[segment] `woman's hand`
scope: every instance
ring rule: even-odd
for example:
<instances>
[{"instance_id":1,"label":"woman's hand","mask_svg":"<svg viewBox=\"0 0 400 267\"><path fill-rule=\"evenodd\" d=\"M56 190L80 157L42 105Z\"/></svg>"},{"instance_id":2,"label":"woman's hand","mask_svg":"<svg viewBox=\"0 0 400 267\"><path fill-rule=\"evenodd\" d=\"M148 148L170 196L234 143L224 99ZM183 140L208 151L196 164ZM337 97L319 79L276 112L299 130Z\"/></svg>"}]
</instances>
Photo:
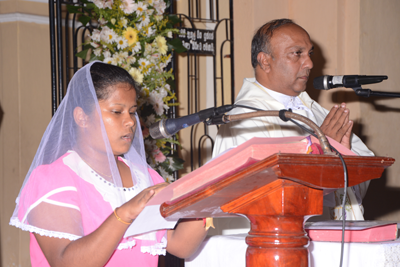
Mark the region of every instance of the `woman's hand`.
<instances>
[{"instance_id":1,"label":"woman's hand","mask_svg":"<svg viewBox=\"0 0 400 267\"><path fill-rule=\"evenodd\" d=\"M147 188L142 191L137 195L123 205L119 208L118 209L118 216L123 220L127 222L130 222L134 220L140 213L144 208L150 199L157 194L169 184L167 183L161 183Z\"/></svg>"}]
</instances>

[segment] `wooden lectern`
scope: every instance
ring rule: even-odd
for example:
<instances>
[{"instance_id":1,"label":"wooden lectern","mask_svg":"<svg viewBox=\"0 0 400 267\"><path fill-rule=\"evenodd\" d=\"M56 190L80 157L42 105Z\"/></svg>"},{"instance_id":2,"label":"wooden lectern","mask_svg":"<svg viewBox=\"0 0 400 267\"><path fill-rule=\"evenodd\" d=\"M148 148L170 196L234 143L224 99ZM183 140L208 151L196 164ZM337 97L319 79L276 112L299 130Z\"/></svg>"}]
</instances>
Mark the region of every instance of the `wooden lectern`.
<instances>
[{"instance_id":1,"label":"wooden lectern","mask_svg":"<svg viewBox=\"0 0 400 267\"><path fill-rule=\"evenodd\" d=\"M224 217L234 214L243 214L251 221L251 229L246 238L248 246L246 256L246 266L308 266L308 252L306 247L309 240L303 228L305 218L322 214L323 204L323 189L340 188L344 186L344 177L342 164L338 156L301 154L277 153L224 178L207 184L176 199L161 204L161 213L164 217L178 218ZM394 159L386 157L343 156L347 166L348 174L348 186L353 186L369 180L379 178L385 168L393 164Z\"/></svg>"}]
</instances>

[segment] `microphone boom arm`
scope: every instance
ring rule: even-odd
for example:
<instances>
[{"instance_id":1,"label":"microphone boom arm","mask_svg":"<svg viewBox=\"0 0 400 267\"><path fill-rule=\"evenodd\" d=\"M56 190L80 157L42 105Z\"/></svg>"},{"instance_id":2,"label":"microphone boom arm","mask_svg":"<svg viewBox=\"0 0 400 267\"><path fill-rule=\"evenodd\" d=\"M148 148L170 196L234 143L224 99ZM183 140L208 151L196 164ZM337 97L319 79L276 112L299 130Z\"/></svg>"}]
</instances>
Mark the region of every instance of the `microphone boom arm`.
<instances>
[{"instance_id":1,"label":"microphone boom arm","mask_svg":"<svg viewBox=\"0 0 400 267\"><path fill-rule=\"evenodd\" d=\"M283 113L286 118L298 120L304 123L310 127L314 131L317 136L322 149L325 155L337 155L330 150L330 146L328 141L325 135L319 127L311 120L301 115L293 113L289 111L284 111ZM257 112L252 112L240 114L232 115L223 115L223 121L226 123L250 118L268 116L280 117L280 111L255 111Z\"/></svg>"}]
</instances>

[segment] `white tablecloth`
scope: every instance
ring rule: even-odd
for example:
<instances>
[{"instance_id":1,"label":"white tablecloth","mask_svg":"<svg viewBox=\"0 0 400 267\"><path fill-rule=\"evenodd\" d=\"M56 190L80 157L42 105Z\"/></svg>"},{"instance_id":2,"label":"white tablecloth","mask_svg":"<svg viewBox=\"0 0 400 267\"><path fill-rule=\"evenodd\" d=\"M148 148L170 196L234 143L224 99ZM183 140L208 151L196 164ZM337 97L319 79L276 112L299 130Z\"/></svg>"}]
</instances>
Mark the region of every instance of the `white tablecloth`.
<instances>
[{"instance_id":1,"label":"white tablecloth","mask_svg":"<svg viewBox=\"0 0 400 267\"><path fill-rule=\"evenodd\" d=\"M190 258L185 261L185 267L227 267L245 267L245 257L247 246L245 242L245 238L246 234L239 234L237 235L223 235L208 237L206 238L198 252ZM345 243L344 251L343 266L352 267L395 267L400 266L400 238L394 241L375 243ZM338 267L340 263L340 254L341 246L340 242L318 242L312 241L309 245L309 266L314 267Z\"/></svg>"}]
</instances>

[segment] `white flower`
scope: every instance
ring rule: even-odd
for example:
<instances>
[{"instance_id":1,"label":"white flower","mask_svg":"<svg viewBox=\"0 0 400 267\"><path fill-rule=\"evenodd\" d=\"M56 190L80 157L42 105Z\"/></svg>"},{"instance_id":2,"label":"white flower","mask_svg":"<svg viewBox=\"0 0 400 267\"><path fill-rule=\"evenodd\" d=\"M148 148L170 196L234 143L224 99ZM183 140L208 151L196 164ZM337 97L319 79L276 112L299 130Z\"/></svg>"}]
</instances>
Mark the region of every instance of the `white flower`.
<instances>
[{"instance_id":1,"label":"white flower","mask_svg":"<svg viewBox=\"0 0 400 267\"><path fill-rule=\"evenodd\" d=\"M148 27L145 31L146 37L149 37L155 33L155 31L154 27Z\"/></svg>"},{"instance_id":2,"label":"white flower","mask_svg":"<svg viewBox=\"0 0 400 267\"><path fill-rule=\"evenodd\" d=\"M98 48L101 46L99 44L94 42L90 42L90 45L94 48Z\"/></svg>"},{"instance_id":3,"label":"white flower","mask_svg":"<svg viewBox=\"0 0 400 267\"><path fill-rule=\"evenodd\" d=\"M128 71L131 76L132 76L134 80L140 84L143 82L143 78L144 76L140 71L140 70L136 68L132 68Z\"/></svg>"},{"instance_id":4,"label":"white flower","mask_svg":"<svg viewBox=\"0 0 400 267\"><path fill-rule=\"evenodd\" d=\"M133 13L136 9L136 5L133 0L122 0L122 5L121 3L120 7L123 11L124 13L129 14Z\"/></svg>"},{"instance_id":5,"label":"white flower","mask_svg":"<svg viewBox=\"0 0 400 267\"><path fill-rule=\"evenodd\" d=\"M128 21L125 17L122 17L120 21L121 22L123 27L126 28Z\"/></svg>"},{"instance_id":6,"label":"white flower","mask_svg":"<svg viewBox=\"0 0 400 267\"><path fill-rule=\"evenodd\" d=\"M162 177L165 179L164 177L168 176L168 174L165 170L164 168L160 167L159 169L161 174L161 178Z\"/></svg>"},{"instance_id":7,"label":"white flower","mask_svg":"<svg viewBox=\"0 0 400 267\"><path fill-rule=\"evenodd\" d=\"M147 15L151 16L153 14L154 10L152 9L147 9L146 14L147 12Z\"/></svg>"},{"instance_id":8,"label":"white flower","mask_svg":"<svg viewBox=\"0 0 400 267\"><path fill-rule=\"evenodd\" d=\"M158 91L162 98L166 97L168 94L168 93L163 87L159 87L155 89Z\"/></svg>"},{"instance_id":9,"label":"white flower","mask_svg":"<svg viewBox=\"0 0 400 267\"><path fill-rule=\"evenodd\" d=\"M141 88L140 93L141 98L140 96L139 99L143 99L143 100L147 101L147 100L149 96L150 90L145 86L147 85L143 85Z\"/></svg>"},{"instance_id":10,"label":"white flower","mask_svg":"<svg viewBox=\"0 0 400 267\"><path fill-rule=\"evenodd\" d=\"M142 2L140 2L137 4L136 5L135 11L138 17L142 15L147 9L147 5L144 3Z\"/></svg>"},{"instance_id":11,"label":"white flower","mask_svg":"<svg viewBox=\"0 0 400 267\"><path fill-rule=\"evenodd\" d=\"M107 43L112 44L110 43L116 42L116 39L118 36L114 31L106 26L105 25L102 29L101 34L101 40L102 40Z\"/></svg>"},{"instance_id":12,"label":"white flower","mask_svg":"<svg viewBox=\"0 0 400 267\"><path fill-rule=\"evenodd\" d=\"M138 62L140 67L139 68L143 69L145 67L149 65L150 63L149 61L143 58L140 58Z\"/></svg>"},{"instance_id":13,"label":"white flower","mask_svg":"<svg viewBox=\"0 0 400 267\"><path fill-rule=\"evenodd\" d=\"M163 177L165 181L170 182L174 181L174 179L172 175L171 175L161 167L159 167L158 170L160 171L161 177Z\"/></svg>"},{"instance_id":14,"label":"white flower","mask_svg":"<svg viewBox=\"0 0 400 267\"><path fill-rule=\"evenodd\" d=\"M155 50L152 44L146 43L145 45L144 56L146 56L146 57L153 54L155 51Z\"/></svg>"},{"instance_id":15,"label":"white flower","mask_svg":"<svg viewBox=\"0 0 400 267\"><path fill-rule=\"evenodd\" d=\"M135 52L136 53L140 51L141 49L141 47L140 42L137 42L135 46L135 47L132 48L132 52Z\"/></svg>"},{"instance_id":16,"label":"white flower","mask_svg":"<svg viewBox=\"0 0 400 267\"><path fill-rule=\"evenodd\" d=\"M152 151L156 149L157 147L156 145L156 141L155 140L145 139L144 144L147 152L148 151Z\"/></svg>"},{"instance_id":17,"label":"white flower","mask_svg":"<svg viewBox=\"0 0 400 267\"><path fill-rule=\"evenodd\" d=\"M156 10L158 14L159 15L163 15L166 7L166 3L163 1L159 1L161 2L155 2L153 6Z\"/></svg>"},{"instance_id":18,"label":"white flower","mask_svg":"<svg viewBox=\"0 0 400 267\"><path fill-rule=\"evenodd\" d=\"M133 56L128 56L126 59L127 64L132 65L136 62L136 58Z\"/></svg>"},{"instance_id":19,"label":"white flower","mask_svg":"<svg viewBox=\"0 0 400 267\"><path fill-rule=\"evenodd\" d=\"M160 22L163 18L163 16L161 15L154 15L154 17L156 20L156 21Z\"/></svg>"},{"instance_id":20,"label":"white flower","mask_svg":"<svg viewBox=\"0 0 400 267\"><path fill-rule=\"evenodd\" d=\"M167 68L167 66L171 61L171 57L167 57L169 58L164 62L166 63L160 63L159 65L161 69L164 69L166 66Z\"/></svg>"},{"instance_id":21,"label":"white flower","mask_svg":"<svg viewBox=\"0 0 400 267\"><path fill-rule=\"evenodd\" d=\"M171 62L171 57L168 57L168 58L165 63L168 64Z\"/></svg>"},{"instance_id":22,"label":"white flower","mask_svg":"<svg viewBox=\"0 0 400 267\"><path fill-rule=\"evenodd\" d=\"M154 54L153 54L149 57L149 61L155 65L157 65L159 61L160 55L161 54L156 53Z\"/></svg>"},{"instance_id":23,"label":"white flower","mask_svg":"<svg viewBox=\"0 0 400 267\"><path fill-rule=\"evenodd\" d=\"M173 165L175 163L173 158L172 157L168 157L168 168L172 170L176 170L175 169Z\"/></svg>"},{"instance_id":24,"label":"white flower","mask_svg":"<svg viewBox=\"0 0 400 267\"><path fill-rule=\"evenodd\" d=\"M152 6L154 2L153 0L145 0L145 1L148 5Z\"/></svg>"},{"instance_id":25,"label":"white flower","mask_svg":"<svg viewBox=\"0 0 400 267\"><path fill-rule=\"evenodd\" d=\"M94 0L92 1L98 8L103 9L104 9L105 5L105 1L103 0Z\"/></svg>"},{"instance_id":26,"label":"white flower","mask_svg":"<svg viewBox=\"0 0 400 267\"><path fill-rule=\"evenodd\" d=\"M117 64L116 60L115 59L111 57L112 58L105 58L103 61L104 63L111 64L116 66Z\"/></svg>"},{"instance_id":27,"label":"white flower","mask_svg":"<svg viewBox=\"0 0 400 267\"><path fill-rule=\"evenodd\" d=\"M126 52L118 52L120 53L115 53L113 57L115 59L116 63L120 65L125 61L126 57L128 57L128 53Z\"/></svg>"},{"instance_id":28,"label":"white flower","mask_svg":"<svg viewBox=\"0 0 400 267\"><path fill-rule=\"evenodd\" d=\"M100 47L96 49L92 52L98 57L100 57L102 52L102 48Z\"/></svg>"},{"instance_id":29,"label":"white flower","mask_svg":"<svg viewBox=\"0 0 400 267\"><path fill-rule=\"evenodd\" d=\"M126 38L122 37L117 37L116 41L117 45L118 50L119 49L123 49L127 47L128 47L128 42Z\"/></svg>"},{"instance_id":30,"label":"white flower","mask_svg":"<svg viewBox=\"0 0 400 267\"><path fill-rule=\"evenodd\" d=\"M104 4L104 8L107 8L112 9L113 1L114 0L106 0Z\"/></svg>"},{"instance_id":31,"label":"white flower","mask_svg":"<svg viewBox=\"0 0 400 267\"><path fill-rule=\"evenodd\" d=\"M100 25L102 26L107 24L109 22L107 21L103 18L102 18L98 20Z\"/></svg>"},{"instance_id":32,"label":"white flower","mask_svg":"<svg viewBox=\"0 0 400 267\"><path fill-rule=\"evenodd\" d=\"M148 116L145 123L146 126L149 127L153 124L155 123L155 119L156 119L154 114L152 114Z\"/></svg>"},{"instance_id":33,"label":"white flower","mask_svg":"<svg viewBox=\"0 0 400 267\"><path fill-rule=\"evenodd\" d=\"M111 57L111 52L109 50L105 50L103 53L104 58L111 58L112 56Z\"/></svg>"},{"instance_id":34,"label":"white flower","mask_svg":"<svg viewBox=\"0 0 400 267\"><path fill-rule=\"evenodd\" d=\"M139 32L142 31L142 27L143 28L141 23L137 24L136 23L136 27Z\"/></svg>"},{"instance_id":35,"label":"white flower","mask_svg":"<svg viewBox=\"0 0 400 267\"><path fill-rule=\"evenodd\" d=\"M94 29L91 35L88 36L93 40L93 41L100 42L101 33L98 29Z\"/></svg>"},{"instance_id":36,"label":"white flower","mask_svg":"<svg viewBox=\"0 0 400 267\"><path fill-rule=\"evenodd\" d=\"M169 38L173 38L173 34L172 31L169 31L167 34L168 39Z\"/></svg>"},{"instance_id":37,"label":"white flower","mask_svg":"<svg viewBox=\"0 0 400 267\"><path fill-rule=\"evenodd\" d=\"M167 110L170 108L165 104L164 103L162 95L161 95L154 90L151 92L150 93L149 98L149 102L153 107L157 115L162 115L164 111L164 109Z\"/></svg>"},{"instance_id":38,"label":"white flower","mask_svg":"<svg viewBox=\"0 0 400 267\"><path fill-rule=\"evenodd\" d=\"M150 22L150 18L144 14L143 16L142 14L140 25L140 27L144 27L148 25Z\"/></svg>"},{"instance_id":39,"label":"white flower","mask_svg":"<svg viewBox=\"0 0 400 267\"><path fill-rule=\"evenodd\" d=\"M124 51L122 53L122 51L118 54L121 54L119 55L125 58L129 57L128 56L128 52Z\"/></svg>"}]
</instances>

